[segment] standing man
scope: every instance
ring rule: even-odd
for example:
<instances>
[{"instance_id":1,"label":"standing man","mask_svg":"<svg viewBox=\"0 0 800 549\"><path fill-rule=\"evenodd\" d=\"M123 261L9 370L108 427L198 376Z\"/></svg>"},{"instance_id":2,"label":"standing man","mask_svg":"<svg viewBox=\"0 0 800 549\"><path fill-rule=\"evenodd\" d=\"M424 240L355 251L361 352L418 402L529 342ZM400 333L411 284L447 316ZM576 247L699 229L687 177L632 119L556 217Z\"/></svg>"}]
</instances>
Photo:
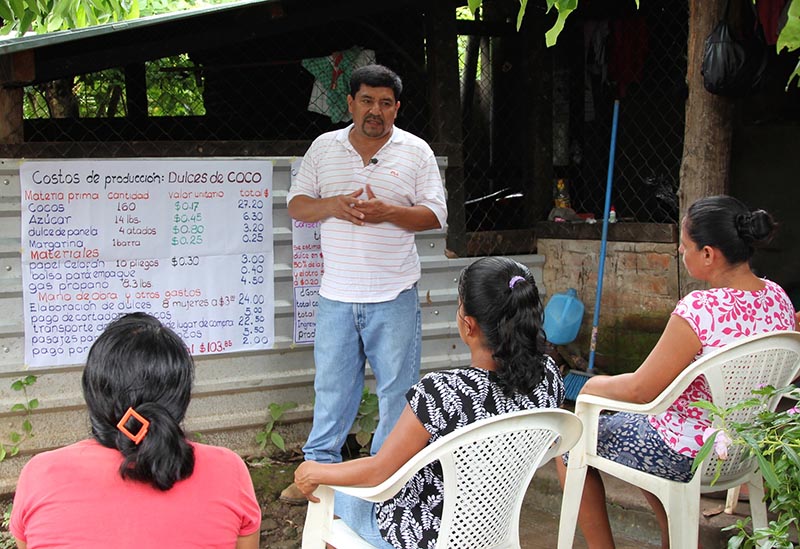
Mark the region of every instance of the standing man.
<instances>
[{"instance_id":1,"label":"standing man","mask_svg":"<svg viewBox=\"0 0 800 549\"><path fill-rule=\"evenodd\" d=\"M365 363L367 358L375 375L379 405L379 421L370 450L374 456L406 406L405 393L419 378L421 343L421 316L416 285L422 272L415 244L415 232L443 227L447 218L444 191L437 163L430 147L421 139L393 125L400 107L401 79L391 70L378 64L357 68L351 76L347 103L354 122L348 127L320 135L309 148L287 196L289 214L295 219L307 222L321 221L321 243L324 265L316 320L315 355L315 402L312 428L303 450L306 459L321 462L340 462L342 447L356 417L363 390ZM281 500L290 503L306 503L305 497L293 483L281 493Z\"/></svg>"}]
</instances>

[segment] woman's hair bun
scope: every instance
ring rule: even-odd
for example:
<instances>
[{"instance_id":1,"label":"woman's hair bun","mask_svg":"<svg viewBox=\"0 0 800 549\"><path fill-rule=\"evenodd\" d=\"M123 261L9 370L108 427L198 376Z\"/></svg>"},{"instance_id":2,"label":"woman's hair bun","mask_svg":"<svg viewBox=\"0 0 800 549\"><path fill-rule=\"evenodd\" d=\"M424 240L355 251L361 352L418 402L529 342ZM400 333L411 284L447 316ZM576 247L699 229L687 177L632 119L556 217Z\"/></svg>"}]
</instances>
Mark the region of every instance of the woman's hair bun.
<instances>
[{"instance_id":1,"label":"woman's hair bun","mask_svg":"<svg viewBox=\"0 0 800 549\"><path fill-rule=\"evenodd\" d=\"M775 223L769 213L761 209L746 213L737 215L735 222L736 229L740 237L745 241L753 245L762 245L768 243L772 238L775 228Z\"/></svg>"}]
</instances>

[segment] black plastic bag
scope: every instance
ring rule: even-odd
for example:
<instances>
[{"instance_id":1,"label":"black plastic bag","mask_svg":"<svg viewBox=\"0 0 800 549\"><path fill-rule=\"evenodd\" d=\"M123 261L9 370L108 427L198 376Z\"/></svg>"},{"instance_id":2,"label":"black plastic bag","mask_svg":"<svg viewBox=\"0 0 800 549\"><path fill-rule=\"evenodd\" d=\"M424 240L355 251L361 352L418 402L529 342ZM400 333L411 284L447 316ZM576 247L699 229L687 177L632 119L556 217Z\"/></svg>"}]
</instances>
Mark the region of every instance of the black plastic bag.
<instances>
[{"instance_id":1,"label":"black plastic bag","mask_svg":"<svg viewBox=\"0 0 800 549\"><path fill-rule=\"evenodd\" d=\"M679 215L679 203L677 194L678 186L670 177L662 173L660 174L652 174L644 178L643 182L646 186L646 196L655 198L655 201L647 200L646 205L650 213L650 218L652 222L659 223L677 223Z\"/></svg>"},{"instance_id":2,"label":"black plastic bag","mask_svg":"<svg viewBox=\"0 0 800 549\"><path fill-rule=\"evenodd\" d=\"M767 48L761 27L756 18L753 32L739 40L735 37L727 20L728 12L728 4L726 4L725 15L706 39L701 70L706 90L717 95L733 97L744 96L757 89L763 79L767 61ZM745 0L749 5L751 0Z\"/></svg>"}]
</instances>

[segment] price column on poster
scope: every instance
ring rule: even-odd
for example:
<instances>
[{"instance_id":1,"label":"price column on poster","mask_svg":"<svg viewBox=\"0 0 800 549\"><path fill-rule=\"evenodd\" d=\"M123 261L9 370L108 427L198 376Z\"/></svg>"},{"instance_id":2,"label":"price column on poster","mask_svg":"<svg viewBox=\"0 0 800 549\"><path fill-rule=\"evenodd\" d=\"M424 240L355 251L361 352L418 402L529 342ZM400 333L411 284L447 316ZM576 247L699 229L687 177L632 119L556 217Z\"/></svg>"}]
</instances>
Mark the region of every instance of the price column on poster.
<instances>
[{"instance_id":1,"label":"price column on poster","mask_svg":"<svg viewBox=\"0 0 800 549\"><path fill-rule=\"evenodd\" d=\"M105 160L29 161L20 166L22 194L22 251L25 329L25 362L33 367L83 363L92 343L110 321L125 313L140 311L154 315L180 335L194 355L272 348L274 336L274 310L272 230L272 162L260 160L196 159L129 159Z\"/></svg>"},{"instance_id":2,"label":"price column on poster","mask_svg":"<svg viewBox=\"0 0 800 549\"><path fill-rule=\"evenodd\" d=\"M320 222L308 223L292 219L292 264L294 321L293 340L296 344L313 344L316 328L316 314L319 292L323 270L322 254L320 240ZM299 168L301 160L297 159L292 163L291 172L293 179Z\"/></svg>"}]
</instances>

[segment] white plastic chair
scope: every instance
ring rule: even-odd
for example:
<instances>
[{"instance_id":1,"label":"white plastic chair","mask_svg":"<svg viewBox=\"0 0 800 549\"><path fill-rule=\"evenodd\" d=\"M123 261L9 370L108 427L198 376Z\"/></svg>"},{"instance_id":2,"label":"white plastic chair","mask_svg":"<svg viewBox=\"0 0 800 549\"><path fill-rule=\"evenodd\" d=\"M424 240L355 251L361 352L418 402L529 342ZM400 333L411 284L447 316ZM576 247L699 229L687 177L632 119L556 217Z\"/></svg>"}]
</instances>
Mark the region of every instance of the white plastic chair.
<instances>
[{"instance_id":1,"label":"white plastic chair","mask_svg":"<svg viewBox=\"0 0 800 549\"><path fill-rule=\"evenodd\" d=\"M676 549L698 547L700 493L723 490L748 484L753 528L768 526L763 481L755 459L747 456L745 448L739 445L730 447L728 459L723 462L719 479L712 487L716 460L707 460L688 483L666 480L625 466L597 456L597 434L598 416L602 410L622 411L653 415L665 411L699 374L705 375L710 387L713 401L716 405L727 408L738 402L752 397L752 390L764 385L772 385L778 388L787 386L796 378L800 369L800 332L779 331L744 338L698 360L688 367L652 402L640 405L589 395L579 395L575 409L584 426L583 436L570 453L561 511L558 549L572 548L587 467L591 466L657 495L664 506L668 519L670 546ZM732 414L732 421L745 422L758 412L751 407ZM768 404L773 411L778 402L777 397Z\"/></svg>"},{"instance_id":2,"label":"white plastic chair","mask_svg":"<svg viewBox=\"0 0 800 549\"><path fill-rule=\"evenodd\" d=\"M551 458L569 450L579 438L582 429L579 419L570 411L555 409L536 409L505 414L478 421L441 438L418 453L389 478L378 486L361 488L320 485L314 493L320 499L320 503L309 503L303 534L302 549L321 549L328 543L340 549L371 548L339 519L333 520L334 490L375 502L387 500L396 494L419 469L436 460L441 461L445 490L441 526L436 546L440 549L519 548L519 515L526 490L537 468Z\"/></svg>"}]
</instances>

